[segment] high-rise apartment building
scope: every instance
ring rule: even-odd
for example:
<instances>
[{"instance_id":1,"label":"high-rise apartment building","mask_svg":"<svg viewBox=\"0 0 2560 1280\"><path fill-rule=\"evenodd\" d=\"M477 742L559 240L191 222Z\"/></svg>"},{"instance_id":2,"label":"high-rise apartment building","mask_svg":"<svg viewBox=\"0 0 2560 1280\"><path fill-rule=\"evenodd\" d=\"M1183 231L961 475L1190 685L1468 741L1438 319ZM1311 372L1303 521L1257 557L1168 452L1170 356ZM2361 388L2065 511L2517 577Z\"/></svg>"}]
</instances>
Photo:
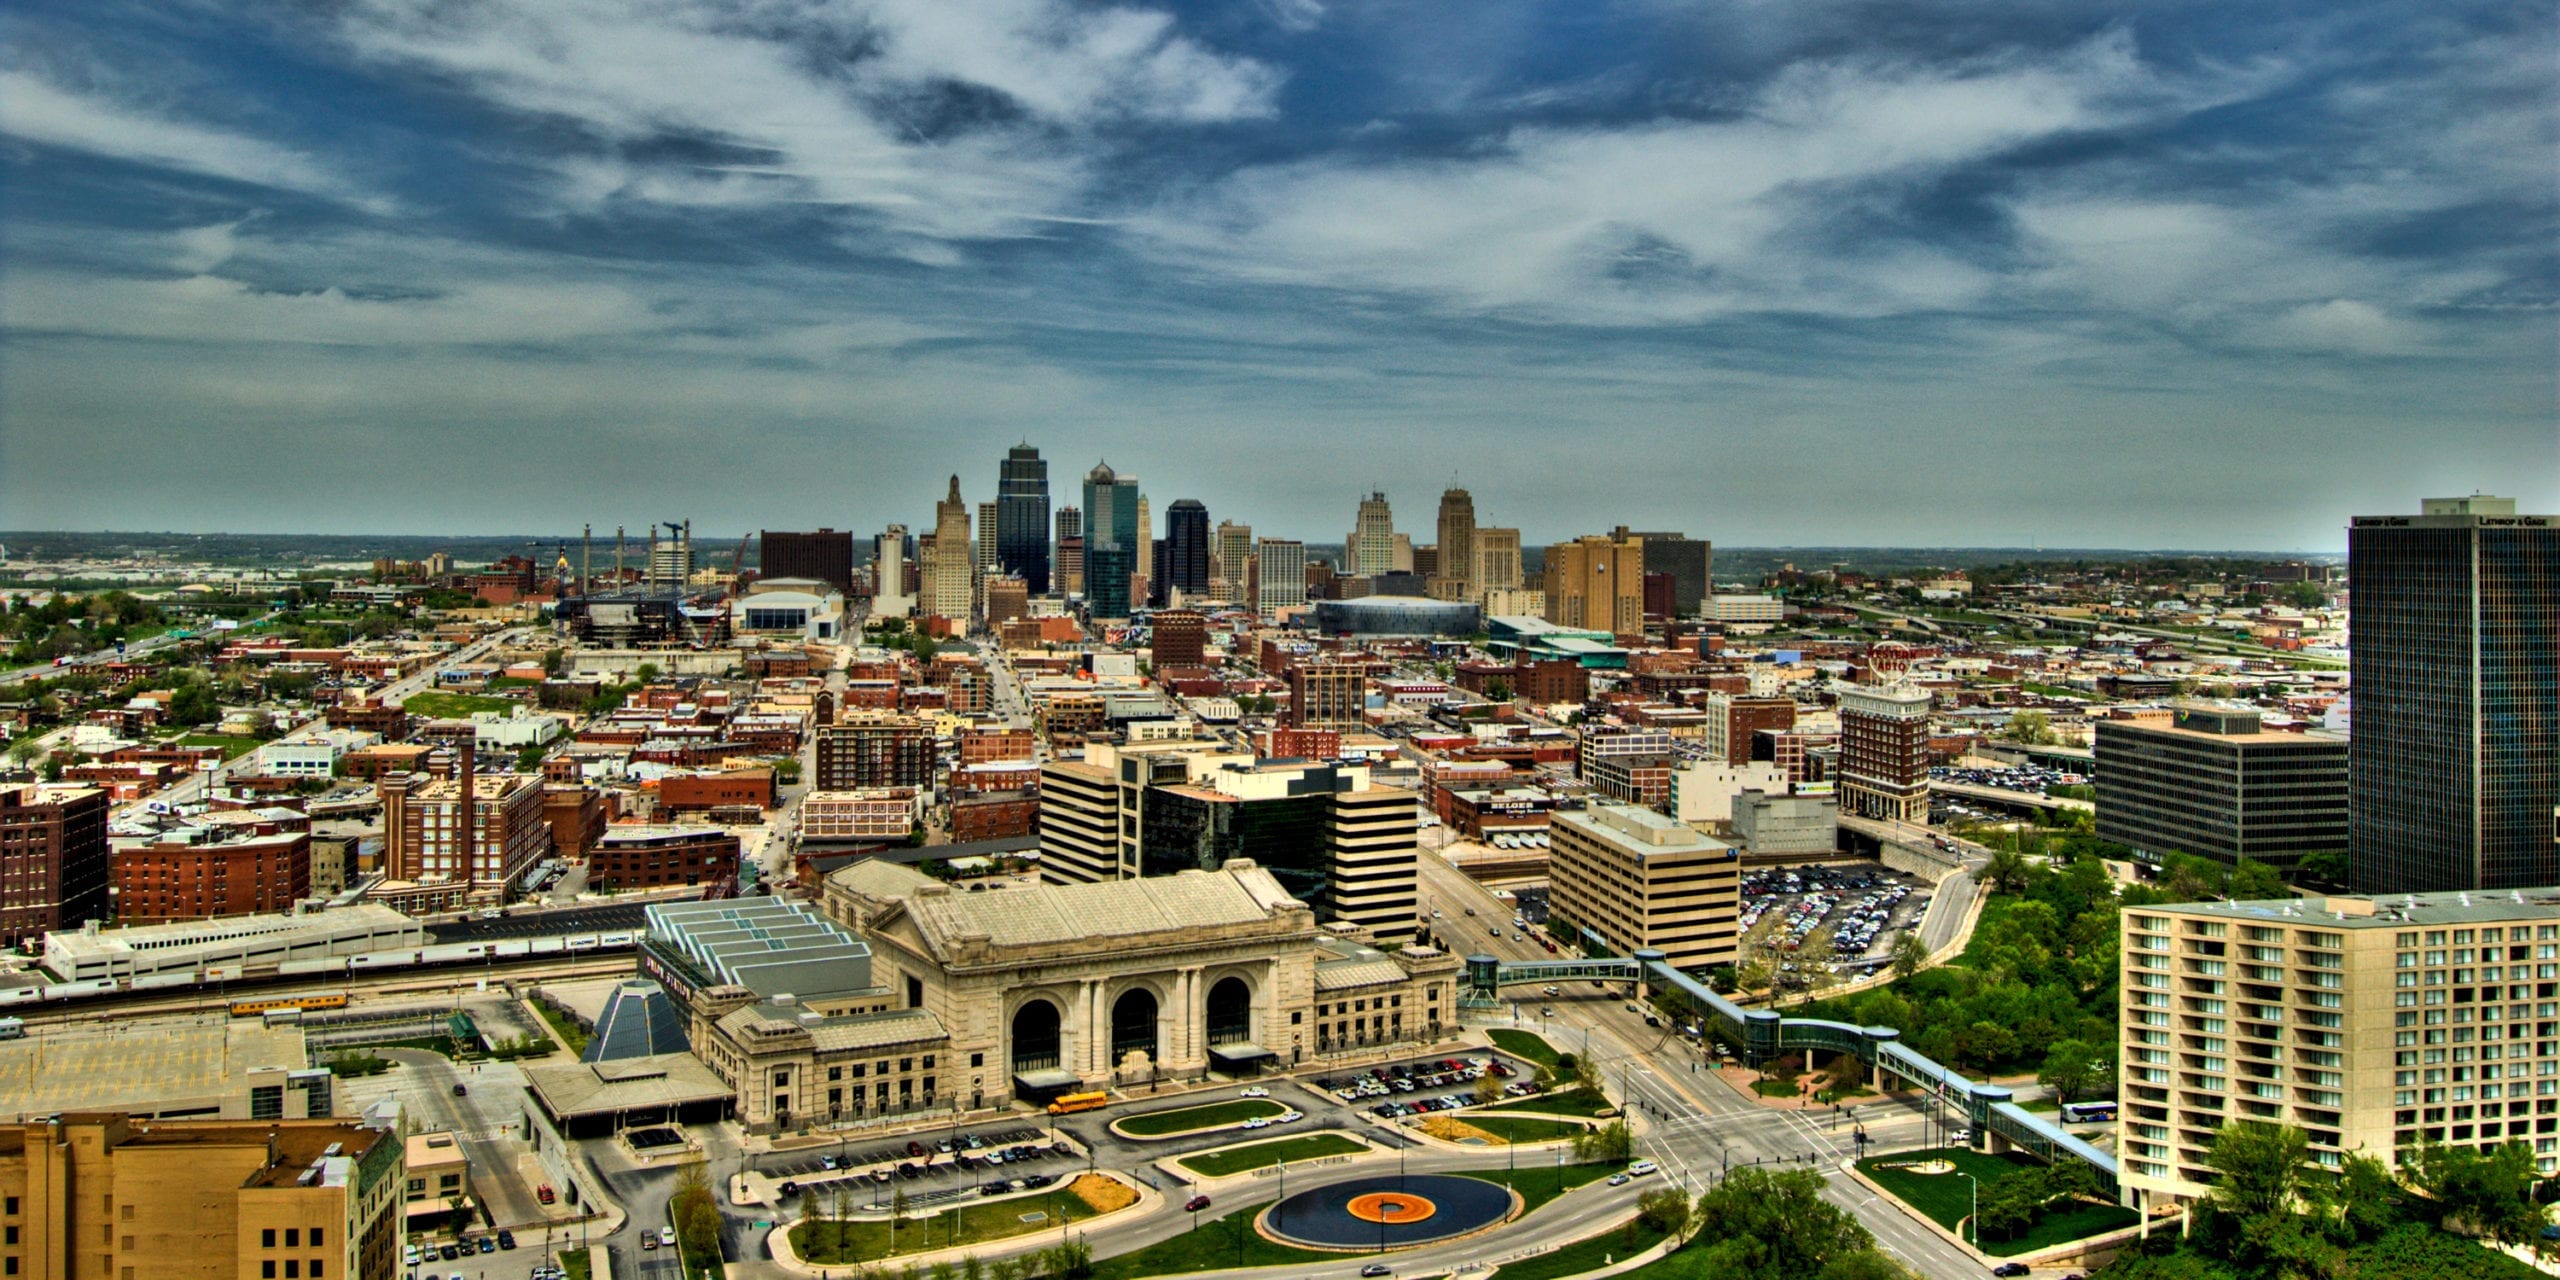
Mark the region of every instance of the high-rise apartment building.
<instances>
[{"instance_id":1,"label":"high-rise apartment building","mask_svg":"<svg viewBox=\"0 0 2560 1280\"><path fill-rule=\"evenodd\" d=\"M417 774L381 778L376 784L383 803L385 876L388 880L424 886L450 886L458 893L481 898L500 896L515 887L554 846L545 813L543 780L539 775L477 771L468 749L454 776L433 779Z\"/></svg>"},{"instance_id":2,"label":"high-rise apartment building","mask_svg":"<svg viewBox=\"0 0 2560 1280\"><path fill-rule=\"evenodd\" d=\"M1839 791L1842 812L1848 815L1913 823L1927 822L1929 799L1927 743L1931 694L1910 684L1875 688L1851 688L1840 695L1838 710L1841 724Z\"/></svg>"},{"instance_id":3,"label":"high-rise apartment building","mask_svg":"<svg viewBox=\"0 0 2560 1280\"><path fill-rule=\"evenodd\" d=\"M926 614L965 622L972 614L976 568L971 550L970 508L961 496L957 475L950 477L948 495L937 504L933 545L926 559L924 589L920 607Z\"/></svg>"},{"instance_id":4,"label":"high-rise apartment building","mask_svg":"<svg viewBox=\"0 0 2560 1280\"><path fill-rule=\"evenodd\" d=\"M846 712L836 722L816 729L816 791L845 791L892 787L930 788L934 782L935 749L932 728L916 718L877 710L859 709Z\"/></svg>"},{"instance_id":5,"label":"high-rise apartment building","mask_svg":"<svg viewBox=\"0 0 2560 1280\"><path fill-rule=\"evenodd\" d=\"M1394 532L1390 505L1382 492L1374 491L1359 503L1354 526L1346 539L1345 570L1352 575L1373 577L1393 570Z\"/></svg>"},{"instance_id":6,"label":"high-rise apartment building","mask_svg":"<svg viewBox=\"0 0 2560 1280\"><path fill-rule=\"evenodd\" d=\"M1522 585L1522 562L1520 532L1517 528L1487 527L1473 529L1468 573L1471 592L1479 600L1485 591L1517 591Z\"/></svg>"},{"instance_id":7,"label":"high-rise apartment building","mask_svg":"<svg viewBox=\"0 0 2560 1280\"><path fill-rule=\"evenodd\" d=\"M1550 910L1558 920L1594 935L1618 955L1641 948L1661 949L1672 966L1692 969L1734 962L1738 956L1740 860L1736 850L1663 813L1605 800L1578 812L1556 811L1550 821Z\"/></svg>"},{"instance_id":8,"label":"high-rise apartment building","mask_svg":"<svg viewBox=\"0 0 2560 1280\"><path fill-rule=\"evenodd\" d=\"M1642 544L1621 527L1609 536L1587 536L1548 548L1545 567L1546 620L1562 626L1606 630L1617 636L1640 637L1644 630L1642 587L1644 569Z\"/></svg>"},{"instance_id":9,"label":"high-rise apartment building","mask_svg":"<svg viewBox=\"0 0 2560 1280\"><path fill-rule=\"evenodd\" d=\"M1125 618L1131 613L1130 580L1139 571L1138 545L1149 534L1142 523L1141 498L1137 477L1119 475L1105 463L1097 465L1084 479L1084 585L1088 611L1094 618Z\"/></svg>"},{"instance_id":10,"label":"high-rise apartment building","mask_svg":"<svg viewBox=\"0 0 2560 1280\"><path fill-rule=\"evenodd\" d=\"M903 524L889 524L875 540L873 561L874 589L870 611L874 618L906 618L914 612L916 600L907 590L908 562L908 530Z\"/></svg>"},{"instance_id":11,"label":"high-rise apartment building","mask_svg":"<svg viewBox=\"0 0 2560 1280\"><path fill-rule=\"evenodd\" d=\"M2355 516L2349 530L2350 671L2354 705L2350 757L2350 858L2356 886L2374 892L2512 888L2560 883L2560 516L2516 515L2511 498L2426 499L2418 516Z\"/></svg>"},{"instance_id":12,"label":"high-rise apartment building","mask_svg":"<svg viewBox=\"0 0 2560 1280\"><path fill-rule=\"evenodd\" d=\"M2233 863L2242 857L2289 867L2307 853L2344 850L2347 846L2349 742L2329 734L2264 731L2256 711L2207 705L2180 705L2167 723L2106 719L2095 725L2096 834L2158 859L2175 851Z\"/></svg>"},{"instance_id":13,"label":"high-rise apartment building","mask_svg":"<svg viewBox=\"0 0 2560 1280\"><path fill-rule=\"evenodd\" d=\"M994 501L981 501L976 506L976 523L973 544L973 567L977 576L982 577L996 570L999 560L997 542L999 522L999 504Z\"/></svg>"},{"instance_id":14,"label":"high-rise apartment building","mask_svg":"<svg viewBox=\"0 0 2560 1280\"><path fill-rule=\"evenodd\" d=\"M389 1130L337 1119L291 1119L154 1121L109 1111L62 1114L0 1129L0 1197L9 1209L0 1273L67 1280L119 1280L179 1276L248 1280L286 1276L336 1280L393 1280L402 1274L406 1165L403 1139Z\"/></svg>"},{"instance_id":15,"label":"high-rise apartment building","mask_svg":"<svg viewBox=\"0 0 2560 1280\"><path fill-rule=\"evenodd\" d=\"M1647 574L1667 574L1671 579L1673 615L1683 618L1697 617L1712 591L1712 543L1690 539L1682 532L1640 532L1632 535L1643 543L1643 566Z\"/></svg>"},{"instance_id":16,"label":"high-rise apartment building","mask_svg":"<svg viewBox=\"0 0 2560 1280\"><path fill-rule=\"evenodd\" d=\"M1246 578L1254 547L1253 531L1250 525L1221 520L1212 535L1212 593L1231 603L1251 603L1245 591Z\"/></svg>"},{"instance_id":17,"label":"high-rise apartment building","mask_svg":"<svg viewBox=\"0 0 2560 1280\"><path fill-rule=\"evenodd\" d=\"M848 596L853 593L853 534L822 528L814 532L762 531L759 535L759 574L764 579L797 578L826 582Z\"/></svg>"},{"instance_id":18,"label":"high-rise apartment building","mask_svg":"<svg viewBox=\"0 0 2560 1280\"><path fill-rule=\"evenodd\" d=\"M1255 611L1266 615L1305 604L1307 560L1304 543L1290 539L1263 538L1258 541L1253 567Z\"/></svg>"},{"instance_id":19,"label":"high-rise apartment building","mask_svg":"<svg viewBox=\"0 0 2560 1280\"><path fill-rule=\"evenodd\" d=\"M1171 503L1166 512L1165 561L1154 566L1156 571L1150 579L1166 600L1172 599L1171 592L1179 591L1187 598L1202 598L1210 592L1213 575L1211 535L1207 509L1198 500L1185 498Z\"/></svg>"},{"instance_id":20,"label":"high-rise apartment building","mask_svg":"<svg viewBox=\"0 0 2560 1280\"><path fill-rule=\"evenodd\" d=\"M1291 695L1288 711L1290 725L1297 728L1358 727L1365 724L1365 704L1368 668L1359 664L1304 663L1289 668L1288 679Z\"/></svg>"},{"instance_id":21,"label":"high-rise apartment building","mask_svg":"<svg viewBox=\"0 0 2560 1280\"><path fill-rule=\"evenodd\" d=\"M112 802L106 790L86 786L39 784L0 788L0 943L16 945L41 938L46 932L76 930L88 920L106 920L110 909L110 856L107 830Z\"/></svg>"},{"instance_id":22,"label":"high-rise apartment building","mask_svg":"<svg viewBox=\"0 0 2560 1280\"><path fill-rule=\"evenodd\" d=\"M1037 449L1024 442L1010 449L1000 467L995 538L997 563L1004 570L1023 579L1030 595L1046 595L1051 589L1051 522L1047 467Z\"/></svg>"},{"instance_id":23,"label":"high-rise apartment building","mask_svg":"<svg viewBox=\"0 0 2560 1280\"><path fill-rule=\"evenodd\" d=\"M1436 571L1439 576L1458 580L1458 589L1453 598L1468 599L1474 565L1475 510L1469 490L1454 487L1444 491L1439 506L1437 521L1437 558Z\"/></svg>"},{"instance_id":24,"label":"high-rise apartment building","mask_svg":"<svg viewBox=\"0 0 2560 1280\"><path fill-rule=\"evenodd\" d=\"M2120 916L2120 1056L2117 1133L2121 1183L2137 1208L2194 1202L2216 1181L2206 1157L2225 1124L2248 1121L2294 1126L2308 1132L2312 1159L2334 1170L2351 1151L2392 1163L2422 1142L2475 1148L2529 1141L2541 1173L2560 1171L2560 1034L2555 1034L2548 970L2560 953L2560 909L2545 895L2456 892L2125 907Z\"/></svg>"}]
</instances>

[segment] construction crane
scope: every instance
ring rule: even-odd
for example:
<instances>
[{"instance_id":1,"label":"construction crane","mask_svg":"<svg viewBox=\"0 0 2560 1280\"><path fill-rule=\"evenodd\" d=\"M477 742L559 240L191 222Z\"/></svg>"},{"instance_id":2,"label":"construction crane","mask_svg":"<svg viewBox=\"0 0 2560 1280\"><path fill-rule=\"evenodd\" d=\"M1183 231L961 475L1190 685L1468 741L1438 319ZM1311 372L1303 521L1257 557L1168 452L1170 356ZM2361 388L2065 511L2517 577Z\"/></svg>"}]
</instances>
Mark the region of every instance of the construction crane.
<instances>
[{"instance_id":1,"label":"construction crane","mask_svg":"<svg viewBox=\"0 0 2560 1280\"><path fill-rule=\"evenodd\" d=\"M756 536L751 533L743 536L733 556L732 573L730 581L730 591L733 596L744 594L743 561L749 542Z\"/></svg>"}]
</instances>

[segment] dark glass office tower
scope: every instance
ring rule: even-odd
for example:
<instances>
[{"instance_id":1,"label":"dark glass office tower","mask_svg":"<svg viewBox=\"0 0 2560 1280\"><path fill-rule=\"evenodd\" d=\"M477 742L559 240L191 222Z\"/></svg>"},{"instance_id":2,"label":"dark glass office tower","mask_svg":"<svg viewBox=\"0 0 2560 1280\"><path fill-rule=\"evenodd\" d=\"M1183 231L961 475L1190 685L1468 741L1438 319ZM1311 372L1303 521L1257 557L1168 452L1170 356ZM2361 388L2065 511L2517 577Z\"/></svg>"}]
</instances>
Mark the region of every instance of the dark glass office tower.
<instances>
[{"instance_id":1,"label":"dark glass office tower","mask_svg":"<svg viewBox=\"0 0 2560 1280\"><path fill-rule=\"evenodd\" d=\"M1011 448L1001 465L997 497L996 557L1000 568L1023 578L1030 594L1047 594L1051 585L1050 505L1046 464L1037 449L1025 443Z\"/></svg>"},{"instance_id":2,"label":"dark glass office tower","mask_svg":"<svg viewBox=\"0 0 2560 1280\"><path fill-rule=\"evenodd\" d=\"M2381 893L2503 889L2560 884L2560 682L2560 516L2517 516L2511 499L2478 497L2425 500L2420 516L2356 516L2350 526L2351 737L2350 852L2357 888Z\"/></svg>"},{"instance_id":3,"label":"dark glass office tower","mask_svg":"<svg viewBox=\"0 0 2560 1280\"><path fill-rule=\"evenodd\" d=\"M1204 504L1188 498L1174 501L1166 512L1166 535L1154 569L1160 586L1154 588L1162 598L1170 599L1166 592L1178 588L1186 597L1197 598L1207 595L1212 577L1212 553L1209 517Z\"/></svg>"}]
</instances>

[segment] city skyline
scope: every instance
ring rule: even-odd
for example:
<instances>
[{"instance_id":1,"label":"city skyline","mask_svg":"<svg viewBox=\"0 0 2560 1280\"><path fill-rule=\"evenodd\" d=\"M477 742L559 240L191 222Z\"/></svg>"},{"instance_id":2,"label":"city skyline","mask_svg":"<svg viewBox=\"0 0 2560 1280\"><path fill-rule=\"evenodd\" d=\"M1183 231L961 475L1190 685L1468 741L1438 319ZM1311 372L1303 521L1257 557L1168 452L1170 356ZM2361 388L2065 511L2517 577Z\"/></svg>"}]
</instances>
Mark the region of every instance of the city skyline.
<instances>
[{"instance_id":1,"label":"city skyline","mask_svg":"<svg viewBox=\"0 0 2560 1280\"><path fill-rule=\"evenodd\" d=\"M2560 509L2552 315L2559 284L2551 26L2496 6L2165 6L2135 15L2027 5L1945 12L1497 4L1456 35L1424 17L1302 0L1261 6L836 6L783 15L711 1L448 9L400 0L301 10L31 0L4 19L13 60L0 74L1 235L0 523L35 528L240 528L245 496L279 533L523 527L534 509L685 506L705 529L922 522L926 495L1028 436L1070 476L1105 456L1255 527L1331 538L1347 495L1382 486L1414 510L1451 482L1534 545L1617 526L1681 529L1719 543L2339 550L2348 514L2399 509L2409 493L2511 492L2526 510ZM766 477L752 492L692 491L698 474Z\"/></svg>"}]
</instances>

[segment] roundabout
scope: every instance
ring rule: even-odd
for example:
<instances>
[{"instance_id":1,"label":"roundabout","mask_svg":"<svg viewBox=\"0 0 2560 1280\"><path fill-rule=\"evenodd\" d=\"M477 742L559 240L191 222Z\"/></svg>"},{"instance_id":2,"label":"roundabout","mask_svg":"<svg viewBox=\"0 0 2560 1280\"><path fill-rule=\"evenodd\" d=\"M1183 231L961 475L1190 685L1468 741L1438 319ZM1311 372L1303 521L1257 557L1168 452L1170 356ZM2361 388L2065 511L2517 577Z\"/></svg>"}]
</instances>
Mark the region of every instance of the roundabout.
<instances>
[{"instance_id":1,"label":"roundabout","mask_svg":"<svg viewBox=\"0 0 2560 1280\"><path fill-rule=\"evenodd\" d=\"M1468 1235L1505 1222L1518 1213L1519 1199L1507 1186L1463 1176L1434 1174L1386 1174L1332 1183L1288 1196L1264 1211L1256 1224L1263 1235L1278 1242L1317 1249L1364 1250L1409 1248Z\"/></svg>"}]
</instances>

